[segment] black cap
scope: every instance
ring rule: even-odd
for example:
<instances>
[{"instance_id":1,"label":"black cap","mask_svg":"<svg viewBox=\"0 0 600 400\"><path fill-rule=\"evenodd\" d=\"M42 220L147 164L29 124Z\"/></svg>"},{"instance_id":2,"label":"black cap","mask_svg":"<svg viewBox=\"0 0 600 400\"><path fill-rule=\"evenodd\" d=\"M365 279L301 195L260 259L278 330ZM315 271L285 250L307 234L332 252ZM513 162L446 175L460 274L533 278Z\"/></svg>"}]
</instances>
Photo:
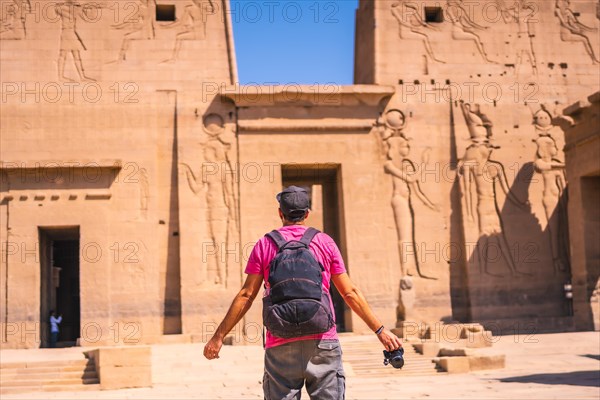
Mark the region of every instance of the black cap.
<instances>
[{"instance_id":1,"label":"black cap","mask_svg":"<svg viewBox=\"0 0 600 400\"><path fill-rule=\"evenodd\" d=\"M283 214L287 217L302 217L310 207L310 198L306 189L292 185L283 190L281 193L277 194L276 198L280 205L280 208Z\"/></svg>"}]
</instances>

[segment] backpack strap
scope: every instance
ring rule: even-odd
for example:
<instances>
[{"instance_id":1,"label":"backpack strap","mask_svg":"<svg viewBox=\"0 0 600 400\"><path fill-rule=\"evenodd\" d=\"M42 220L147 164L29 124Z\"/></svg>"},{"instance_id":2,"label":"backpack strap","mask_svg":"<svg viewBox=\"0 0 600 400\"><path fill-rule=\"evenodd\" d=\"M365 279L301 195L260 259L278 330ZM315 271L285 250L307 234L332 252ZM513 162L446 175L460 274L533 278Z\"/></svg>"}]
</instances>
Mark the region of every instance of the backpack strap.
<instances>
[{"instance_id":1,"label":"backpack strap","mask_svg":"<svg viewBox=\"0 0 600 400\"><path fill-rule=\"evenodd\" d=\"M313 239L320 231L312 227L309 227L305 232L302 237L299 241L303 244L308 248Z\"/></svg>"},{"instance_id":2,"label":"backpack strap","mask_svg":"<svg viewBox=\"0 0 600 400\"><path fill-rule=\"evenodd\" d=\"M267 237L271 239L276 245L278 249L278 251L282 249L282 248L287 242L280 232L276 230L274 230L264 235Z\"/></svg>"}]
</instances>

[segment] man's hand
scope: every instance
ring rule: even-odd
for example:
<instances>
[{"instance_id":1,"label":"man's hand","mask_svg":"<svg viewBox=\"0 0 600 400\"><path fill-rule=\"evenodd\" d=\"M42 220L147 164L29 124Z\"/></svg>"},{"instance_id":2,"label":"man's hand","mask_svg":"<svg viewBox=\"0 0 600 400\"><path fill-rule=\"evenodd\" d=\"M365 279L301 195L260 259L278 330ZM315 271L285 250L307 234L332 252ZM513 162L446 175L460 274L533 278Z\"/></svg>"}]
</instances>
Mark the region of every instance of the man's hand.
<instances>
[{"instance_id":1,"label":"man's hand","mask_svg":"<svg viewBox=\"0 0 600 400\"><path fill-rule=\"evenodd\" d=\"M386 328L384 328L382 332L377 336L380 341L384 346L387 351L391 351L399 349L402 345L401 340L393 333Z\"/></svg>"},{"instance_id":2,"label":"man's hand","mask_svg":"<svg viewBox=\"0 0 600 400\"><path fill-rule=\"evenodd\" d=\"M223 339L234 327L242 318L248 310L259 291L263 280L263 275L255 274L249 274L246 279L242 288L233 301L224 319L216 330L214 335L205 346L203 355L210 360L219 358L219 353L223 343Z\"/></svg>"},{"instance_id":3,"label":"man's hand","mask_svg":"<svg viewBox=\"0 0 600 400\"><path fill-rule=\"evenodd\" d=\"M204 353L203 353L206 358L210 360L214 359L219 358L219 353L223 343L222 339L216 336L213 336L206 344L204 349Z\"/></svg>"}]
</instances>

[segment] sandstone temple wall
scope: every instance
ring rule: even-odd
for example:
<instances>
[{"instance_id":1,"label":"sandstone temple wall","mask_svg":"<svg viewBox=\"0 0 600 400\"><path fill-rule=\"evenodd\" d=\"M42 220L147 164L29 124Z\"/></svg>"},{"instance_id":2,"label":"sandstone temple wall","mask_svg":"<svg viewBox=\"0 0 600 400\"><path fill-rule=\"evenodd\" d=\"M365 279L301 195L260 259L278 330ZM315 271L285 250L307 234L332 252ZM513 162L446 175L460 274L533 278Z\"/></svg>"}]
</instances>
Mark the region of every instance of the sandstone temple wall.
<instances>
[{"instance_id":1,"label":"sandstone temple wall","mask_svg":"<svg viewBox=\"0 0 600 400\"><path fill-rule=\"evenodd\" d=\"M595 315L591 304L597 296L597 260L594 246L582 248L580 237L593 238L593 208L586 202L595 185L578 177L598 174L578 165L584 151L568 144L565 160L565 132L578 132L598 115L568 106L598 90L598 36L600 4L595 0L361 1L357 11L355 85L238 86L228 1L121 0L110 3L38 0L2 0L0 44L1 94L0 283L0 318L2 346L31 348L45 345L46 315L64 276L49 251L55 241L78 240L78 277L71 294L80 301L74 315L80 326L80 345L152 343L163 340L203 340L214 331L244 279L243 270L253 242L278 224L275 196L285 182L309 186L314 202L312 222L336 238L352 276L387 326L430 325L442 322L479 321L495 332L590 329ZM255 305L235 332L240 342L261 342L260 304ZM337 300L343 330L363 332L368 329ZM594 159L587 146L585 166Z\"/></svg>"}]
</instances>

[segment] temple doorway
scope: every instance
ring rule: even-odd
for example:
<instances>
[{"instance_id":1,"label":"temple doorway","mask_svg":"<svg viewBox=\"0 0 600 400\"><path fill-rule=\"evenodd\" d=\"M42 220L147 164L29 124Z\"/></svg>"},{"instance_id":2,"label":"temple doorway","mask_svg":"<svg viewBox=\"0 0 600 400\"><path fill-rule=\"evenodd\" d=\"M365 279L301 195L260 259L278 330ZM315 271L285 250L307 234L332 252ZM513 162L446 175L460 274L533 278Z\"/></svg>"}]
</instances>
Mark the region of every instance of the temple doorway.
<instances>
[{"instance_id":1,"label":"temple doorway","mask_svg":"<svg viewBox=\"0 0 600 400\"><path fill-rule=\"evenodd\" d=\"M58 315L62 315L62 321L59 326L60 333L58 339L57 347L75 346L80 334L80 242L79 227L39 227L41 280L40 327L41 347L49 347L50 327L49 320L51 311L54 310Z\"/></svg>"},{"instance_id":2,"label":"temple doorway","mask_svg":"<svg viewBox=\"0 0 600 400\"><path fill-rule=\"evenodd\" d=\"M293 185L305 188L311 197L311 212L308 221L309 225L316 228L332 237L338 246L345 261L347 260L345 248L345 242L343 222L343 203L341 185L341 169L339 164L316 164L302 165L282 165L282 183L284 187ZM331 294L335 310L337 330L341 332L351 331L351 326L350 310L333 284L331 284Z\"/></svg>"}]
</instances>

